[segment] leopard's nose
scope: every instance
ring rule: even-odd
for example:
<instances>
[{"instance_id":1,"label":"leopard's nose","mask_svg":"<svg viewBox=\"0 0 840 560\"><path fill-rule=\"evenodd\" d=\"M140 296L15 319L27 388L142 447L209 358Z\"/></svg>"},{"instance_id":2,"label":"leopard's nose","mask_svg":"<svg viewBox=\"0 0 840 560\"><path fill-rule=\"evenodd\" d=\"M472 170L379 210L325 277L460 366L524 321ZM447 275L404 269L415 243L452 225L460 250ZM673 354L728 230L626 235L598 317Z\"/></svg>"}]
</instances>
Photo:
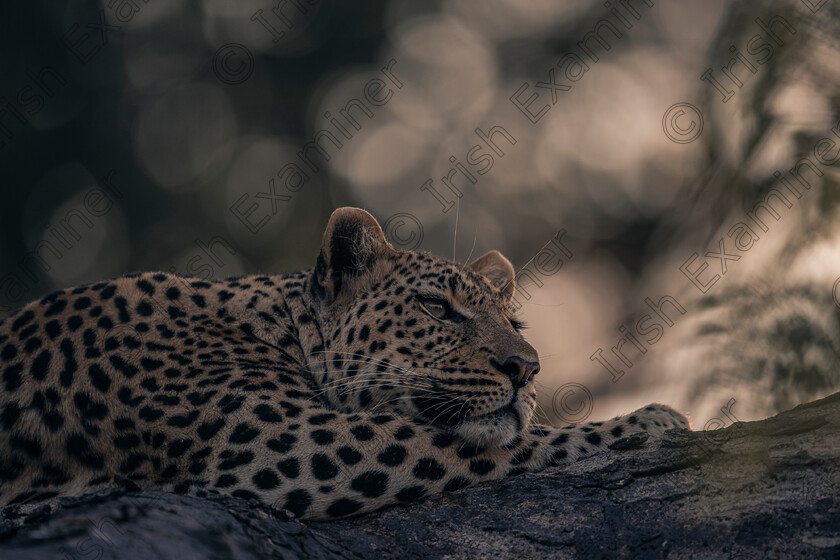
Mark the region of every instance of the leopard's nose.
<instances>
[{"instance_id":1,"label":"leopard's nose","mask_svg":"<svg viewBox=\"0 0 840 560\"><path fill-rule=\"evenodd\" d=\"M493 367L510 378L515 387L524 387L530 380L535 375L539 372L540 367L539 362L526 360L519 356L513 355L508 357L501 363L494 358L490 358L490 362Z\"/></svg>"}]
</instances>

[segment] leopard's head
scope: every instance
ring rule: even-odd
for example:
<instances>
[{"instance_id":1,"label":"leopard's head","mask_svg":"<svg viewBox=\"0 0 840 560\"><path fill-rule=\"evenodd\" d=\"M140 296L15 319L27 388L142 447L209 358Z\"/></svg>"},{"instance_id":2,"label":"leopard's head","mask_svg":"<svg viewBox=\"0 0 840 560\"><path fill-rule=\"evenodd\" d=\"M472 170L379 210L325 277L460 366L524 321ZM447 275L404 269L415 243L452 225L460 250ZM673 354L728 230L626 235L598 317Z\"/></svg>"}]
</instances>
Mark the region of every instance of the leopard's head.
<instances>
[{"instance_id":1,"label":"leopard's head","mask_svg":"<svg viewBox=\"0 0 840 560\"><path fill-rule=\"evenodd\" d=\"M491 251L467 266L425 253L395 250L387 241L377 221L364 210L343 207L332 213L312 277L320 324L325 341L319 362L325 374L317 381L330 405L345 411L369 410L392 411L443 427L477 445L505 445L513 443L531 421L536 401L533 377L540 370L537 352L521 335L522 324L515 318L511 301L515 289L514 270L510 262L497 251Z\"/></svg>"}]
</instances>

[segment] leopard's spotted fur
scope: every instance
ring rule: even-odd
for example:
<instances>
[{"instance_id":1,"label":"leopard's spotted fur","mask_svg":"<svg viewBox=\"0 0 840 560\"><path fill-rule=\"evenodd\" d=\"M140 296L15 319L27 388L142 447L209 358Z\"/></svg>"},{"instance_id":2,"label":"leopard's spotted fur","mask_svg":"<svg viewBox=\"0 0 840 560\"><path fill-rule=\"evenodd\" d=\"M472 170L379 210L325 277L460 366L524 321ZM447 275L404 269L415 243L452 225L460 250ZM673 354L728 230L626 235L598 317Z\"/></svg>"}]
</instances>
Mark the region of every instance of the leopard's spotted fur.
<instances>
[{"instance_id":1,"label":"leopard's spotted fur","mask_svg":"<svg viewBox=\"0 0 840 560\"><path fill-rule=\"evenodd\" d=\"M468 268L427 254L392 250L375 220L363 210L344 208L333 213L315 269L301 273L210 282L151 272L61 291L28 305L0 327L0 505L80 493L131 481L142 487L156 485L200 495L217 491L253 500L308 518L337 518L563 462L602 450L617 439L639 431L655 436L669 428L689 426L684 416L663 405L651 405L623 418L560 428L529 425L535 405L534 374L538 371L537 353L519 334L510 308L513 268L498 252L490 252Z\"/></svg>"}]
</instances>

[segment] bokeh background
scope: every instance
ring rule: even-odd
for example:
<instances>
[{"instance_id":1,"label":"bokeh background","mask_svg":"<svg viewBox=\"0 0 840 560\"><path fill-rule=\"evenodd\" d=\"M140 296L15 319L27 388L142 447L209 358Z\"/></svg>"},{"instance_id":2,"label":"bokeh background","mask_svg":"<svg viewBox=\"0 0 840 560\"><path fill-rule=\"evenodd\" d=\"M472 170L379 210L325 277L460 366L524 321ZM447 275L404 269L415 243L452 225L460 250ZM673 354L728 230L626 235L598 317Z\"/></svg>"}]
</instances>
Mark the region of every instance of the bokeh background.
<instances>
[{"instance_id":1,"label":"bokeh background","mask_svg":"<svg viewBox=\"0 0 840 560\"><path fill-rule=\"evenodd\" d=\"M736 2L724 0L598 2L543 0L337 1L199 0L92 0L67 3L32 1L6 6L0 24L0 318L52 290L135 271L159 269L217 279L242 274L283 272L312 267L330 211L345 204L366 208L380 220L396 247L430 251L463 262L499 248L522 271L559 231L574 255L519 299L530 339L542 356L542 413L551 421L615 415L654 400L676 404L700 427L733 398L738 419L747 420L775 412L751 395L768 389L746 378L696 389L704 354L689 352L700 313L693 300L699 295L678 268L690 255L717 248L717 238L775 184L774 171L785 172L838 123L840 68L837 4L818 0ZM836 232L837 170L832 165L741 261L731 263L719 286L744 286L767 294L790 283L808 283L831 300L840 269ZM589 356L614 344L644 309L644 298L676 297L689 311L617 381ZM333 122L353 99L365 102L370 114L353 109L359 130L340 120L349 139ZM316 137L331 158L313 157L317 170L307 167L297 154ZM502 155L483 144L476 132L498 127L505 129L493 137ZM441 181L457 163L472 173L452 175L459 197ZM473 146L483 146L493 165L468 161ZM708 70L733 94L728 100L702 75ZM547 108L536 123L519 108L533 96L530 113ZM739 55L746 61L732 67L740 86L721 70ZM292 162L308 175L303 183L286 166ZM340 148L317 134L324 129L340 141ZM780 304L776 296L764 298L769 312ZM586 66L569 63L574 53Z\"/></svg>"}]
</instances>

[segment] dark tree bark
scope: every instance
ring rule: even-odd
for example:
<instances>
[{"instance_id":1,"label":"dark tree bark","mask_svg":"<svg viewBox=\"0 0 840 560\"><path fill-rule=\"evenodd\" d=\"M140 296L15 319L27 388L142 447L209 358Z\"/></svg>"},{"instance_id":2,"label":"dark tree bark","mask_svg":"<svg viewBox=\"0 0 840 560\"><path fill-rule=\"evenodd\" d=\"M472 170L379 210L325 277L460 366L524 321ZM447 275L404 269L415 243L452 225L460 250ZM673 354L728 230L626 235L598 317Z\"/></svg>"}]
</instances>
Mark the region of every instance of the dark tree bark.
<instances>
[{"instance_id":1,"label":"dark tree bark","mask_svg":"<svg viewBox=\"0 0 840 560\"><path fill-rule=\"evenodd\" d=\"M840 558L840 393L762 421L739 424L713 432L670 432L661 446L626 439L615 453L590 458L565 466L436 496L424 503L333 523L304 523L275 516L241 500L229 498L203 499L151 492L110 491L79 499L60 499L57 506L6 508L0 521L0 557L11 559L186 559L195 558L245 559L268 558L466 558L491 557L495 559L636 557L647 558Z\"/></svg>"}]
</instances>

